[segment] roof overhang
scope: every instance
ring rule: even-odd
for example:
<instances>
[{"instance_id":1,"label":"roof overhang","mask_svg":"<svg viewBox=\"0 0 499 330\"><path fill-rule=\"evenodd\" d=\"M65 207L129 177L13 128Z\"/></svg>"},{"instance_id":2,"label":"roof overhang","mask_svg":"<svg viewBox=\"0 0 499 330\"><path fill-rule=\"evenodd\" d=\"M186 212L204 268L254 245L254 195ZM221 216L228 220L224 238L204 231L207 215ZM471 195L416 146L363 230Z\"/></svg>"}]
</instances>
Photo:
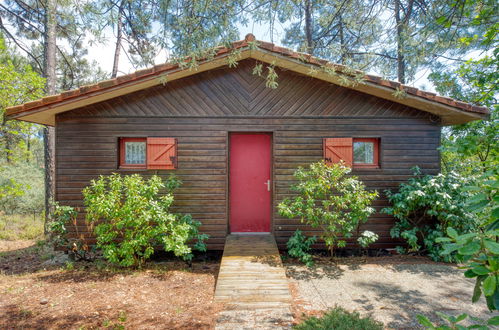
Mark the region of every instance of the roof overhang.
<instances>
[{"instance_id":1,"label":"roof overhang","mask_svg":"<svg viewBox=\"0 0 499 330\"><path fill-rule=\"evenodd\" d=\"M77 90L65 92L58 95L48 97L19 106L7 108L7 118L54 126L57 114L107 100L169 82L228 65L227 57L231 54L227 51L221 51L212 59L200 61L195 69L183 68L177 65L165 64L114 79L105 81L89 86L84 86ZM344 87L364 93L409 106L435 115L440 117L442 125L460 124L475 120L483 119L489 117L486 108L474 106L448 98L442 97L394 82L383 80L378 77L367 75L368 79L364 80L360 83L350 84ZM289 57L290 50L269 44L281 51L279 52L258 47L241 46L238 61L250 58L288 70L338 85L345 86L339 75L333 75L321 70L317 70L317 66L325 62L309 56L306 60L293 54ZM402 97L397 97L394 92L398 88L408 92ZM458 104L474 111L467 110L452 106Z\"/></svg>"}]
</instances>

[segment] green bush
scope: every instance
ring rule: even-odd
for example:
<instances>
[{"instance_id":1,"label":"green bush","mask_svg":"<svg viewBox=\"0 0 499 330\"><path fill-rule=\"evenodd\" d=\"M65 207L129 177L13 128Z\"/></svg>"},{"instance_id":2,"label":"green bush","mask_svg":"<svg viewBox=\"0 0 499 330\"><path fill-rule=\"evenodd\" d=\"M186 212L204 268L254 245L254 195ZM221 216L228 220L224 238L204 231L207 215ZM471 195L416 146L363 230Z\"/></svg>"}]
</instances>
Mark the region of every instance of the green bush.
<instances>
[{"instance_id":1,"label":"green bush","mask_svg":"<svg viewBox=\"0 0 499 330\"><path fill-rule=\"evenodd\" d=\"M72 257L76 260L82 260L91 261L94 259L95 255L93 247L89 246L80 237L77 224L77 219L78 213L73 207L67 206L61 206L56 203L53 210L52 220L48 226L48 230L50 234L50 238L56 247L61 247L70 252ZM73 226L76 236L75 238L70 238L68 234L68 226Z\"/></svg>"},{"instance_id":2,"label":"green bush","mask_svg":"<svg viewBox=\"0 0 499 330\"><path fill-rule=\"evenodd\" d=\"M486 299L487 307L492 311L499 310L499 195L499 180L496 172L494 176L481 182L479 186L472 186L471 189L481 192L470 199L467 205L482 221L476 231L471 233L461 235L452 227L447 228L447 233L448 237L442 237L437 240L444 244L444 254L456 253L457 259L464 264L462 268L467 269L464 274L467 278L475 278L475 285L473 293L472 302L477 302L483 293Z\"/></svg>"},{"instance_id":3,"label":"green bush","mask_svg":"<svg viewBox=\"0 0 499 330\"><path fill-rule=\"evenodd\" d=\"M123 176L114 173L110 176L102 176L97 180L92 180L91 185L85 188L83 192L88 221L96 225L94 231L97 238L97 246L103 250L103 256L111 262L123 266L140 266L152 255L155 246L161 245L165 251L170 251L188 261L193 257L188 242L195 240L194 249L205 251L206 247L203 242L208 236L197 232L201 222L194 221L190 215L182 215L171 213L170 208L174 200L173 191L182 183L172 175L165 182L158 176L154 175L149 180L145 180L138 174ZM166 189L164 196L158 195Z\"/></svg>"},{"instance_id":4,"label":"green bush","mask_svg":"<svg viewBox=\"0 0 499 330\"><path fill-rule=\"evenodd\" d=\"M476 230L478 222L471 212L466 207L467 200L471 198L471 193L465 188L469 180L453 172L434 176L428 175L421 175L420 170L416 168L413 177L406 183L401 184L398 192L385 191L392 206L383 209L382 212L393 216L398 220L390 232L393 238L401 238L405 240L408 246L408 252L426 253L434 260L438 261L443 260L449 262L455 261L454 253L441 257L442 246L435 240L439 237L444 236L448 227L453 227L460 235ZM405 252L400 246L398 251Z\"/></svg>"},{"instance_id":5,"label":"green bush","mask_svg":"<svg viewBox=\"0 0 499 330\"><path fill-rule=\"evenodd\" d=\"M371 330L379 330L383 329L383 324L369 317L361 318L358 312L351 313L340 307L336 307L320 318L315 317L311 317L307 319L300 324L296 325L293 329L304 330L329 330L333 329L338 330L350 330L354 329Z\"/></svg>"},{"instance_id":6,"label":"green bush","mask_svg":"<svg viewBox=\"0 0 499 330\"><path fill-rule=\"evenodd\" d=\"M288 240L287 245L288 253L291 257L299 259L301 263L302 262L309 267L313 266L314 262L313 263L312 255L309 253L311 249L311 245L316 242L316 236L307 238L300 230L296 230L292 237Z\"/></svg>"},{"instance_id":7,"label":"green bush","mask_svg":"<svg viewBox=\"0 0 499 330\"><path fill-rule=\"evenodd\" d=\"M299 181L290 188L299 194L295 197L284 199L278 206L278 210L281 215L290 218L297 218L313 227L321 229L321 237L329 249L332 257L334 247L345 247L347 242L343 239L352 237L352 233L357 230L360 224L366 222L369 215L375 211L370 205L377 196L377 191L369 192L357 177L348 175L352 169L341 164L326 165L323 161L309 165L309 169L298 168L293 175Z\"/></svg>"},{"instance_id":8,"label":"green bush","mask_svg":"<svg viewBox=\"0 0 499 330\"><path fill-rule=\"evenodd\" d=\"M358 237L357 241L359 245L363 248L366 248L373 243L377 241L379 237L376 233L369 231L365 230L367 231L363 231L361 235Z\"/></svg>"}]
</instances>

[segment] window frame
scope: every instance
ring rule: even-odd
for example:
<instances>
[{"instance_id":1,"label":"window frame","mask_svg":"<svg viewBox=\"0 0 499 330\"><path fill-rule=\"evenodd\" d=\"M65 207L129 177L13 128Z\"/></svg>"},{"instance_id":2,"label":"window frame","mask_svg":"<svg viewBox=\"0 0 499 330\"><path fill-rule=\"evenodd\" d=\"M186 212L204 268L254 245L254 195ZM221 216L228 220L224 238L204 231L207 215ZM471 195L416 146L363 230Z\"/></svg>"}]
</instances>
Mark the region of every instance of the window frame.
<instances>
[{"instance_id":1,"label":"window frame","mask_svg":"<svg viewBox=\"0 0 499 330\"><path fill-rule=\"evenodd\" d=\"M147 169L147 138L145 137L120 137L119 140L119 168L122 169ZM141 164L129 164L125 163L126 157L126 150L125 143L127 142L142 142L146 143L145 153L146 151L145 159L145 163Z\"/></svg>"},{"instance_id":2,"label":"window frame","mask_svg":"<svg viewBox=\"0 0 499 330\"><path fill-rule=\"evenodd\" d=\"M378 138L353 138L352 147L352 167L361 169L364 168L380 168L379 155L379 149L380 139ZM368 142L373 143L373 163L355 163L354 156L353 158L354 151L354 147L356 142Z\"/></svg>"}]
</instances>

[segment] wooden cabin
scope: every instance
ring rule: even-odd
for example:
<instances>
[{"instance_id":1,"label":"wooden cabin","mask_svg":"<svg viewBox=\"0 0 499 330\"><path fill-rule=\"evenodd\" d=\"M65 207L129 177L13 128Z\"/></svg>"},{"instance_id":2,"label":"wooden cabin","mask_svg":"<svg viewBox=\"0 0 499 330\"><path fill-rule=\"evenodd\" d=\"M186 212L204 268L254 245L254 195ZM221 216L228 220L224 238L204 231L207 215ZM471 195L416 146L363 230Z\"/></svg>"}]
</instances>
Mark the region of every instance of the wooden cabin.
<instances>
[{"instance_id":1,"label":"wooden cabin","mask_svg":"<svg viewBox=\"0 0 499 330\"><path fill-rule=\"evenodd\" d=\"M352 71L325 61L262 41L255 42L252 34L232 45L239 53L237 67L228 67L229 49L220 47L215 57L201 61L195 70L172 64L165 64L7 109L9 118L56 126L56 198L62 205L83 206L81 190L94 178L113 173L169 176L173 172L184 182L176 194L175 211L190 214L202 223L201 231L211 235L207 245L211 249L222 249L227 234L237 232L271 232L282 247L297 228L313 235L312 230L298 221L281 217L276 210L277 204L291 193L289 188L296 168L327 158L333 161L345 160L370 189L377 189L381 194L374 204L378 211L388 204L383 190L396 188L410 177L414 166L419 166L425 173L436 174L440 169L439 146L442 126L463 123L488 117L487 109L423 91L375 76L365 75L361 83L344 85L344 77L350 76ZM374 247L387 248L397 245L388 233L394 222L393 218L376 212L361 229L375 232L381 237ZM273 65L278 75L278 88L266 88L266 79L252 73L256 64L262 64L266 76L266 65ZM94 242L82 215L78 226L89 242ZM337 74L328 74L323 67L334 67Z\"/></svg>"}]
</instances>

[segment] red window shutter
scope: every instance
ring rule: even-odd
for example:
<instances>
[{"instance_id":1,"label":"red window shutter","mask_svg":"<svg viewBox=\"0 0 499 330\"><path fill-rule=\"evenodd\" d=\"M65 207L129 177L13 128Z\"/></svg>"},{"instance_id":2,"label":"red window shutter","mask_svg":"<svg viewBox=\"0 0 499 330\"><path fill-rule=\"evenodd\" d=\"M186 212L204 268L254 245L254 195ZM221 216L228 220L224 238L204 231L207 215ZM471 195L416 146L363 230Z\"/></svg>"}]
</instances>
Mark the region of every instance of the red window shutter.
<instances>
[{"instance_id":1,"label":"red window shutter","mask_svg":"<svg viewBox=\"0 0 499 330\"><path fill-rule=\"evenodd\" d=\"M175 169L177 166L177 142L175 138L147 138L147 169Z\"/></svg>"},{"instance_id":2,"label":"red window shutter","mask_svg":"<svg viewBox=\"0 0 499 330\"><path fill-rule=\"evenodd\" d=\"M325 161L329 164L334 163L339 163L342 159L348 167L352 167L353 161L353 138L325 138L323 142L323 152Z\"/></svg>"}]
</instances>

